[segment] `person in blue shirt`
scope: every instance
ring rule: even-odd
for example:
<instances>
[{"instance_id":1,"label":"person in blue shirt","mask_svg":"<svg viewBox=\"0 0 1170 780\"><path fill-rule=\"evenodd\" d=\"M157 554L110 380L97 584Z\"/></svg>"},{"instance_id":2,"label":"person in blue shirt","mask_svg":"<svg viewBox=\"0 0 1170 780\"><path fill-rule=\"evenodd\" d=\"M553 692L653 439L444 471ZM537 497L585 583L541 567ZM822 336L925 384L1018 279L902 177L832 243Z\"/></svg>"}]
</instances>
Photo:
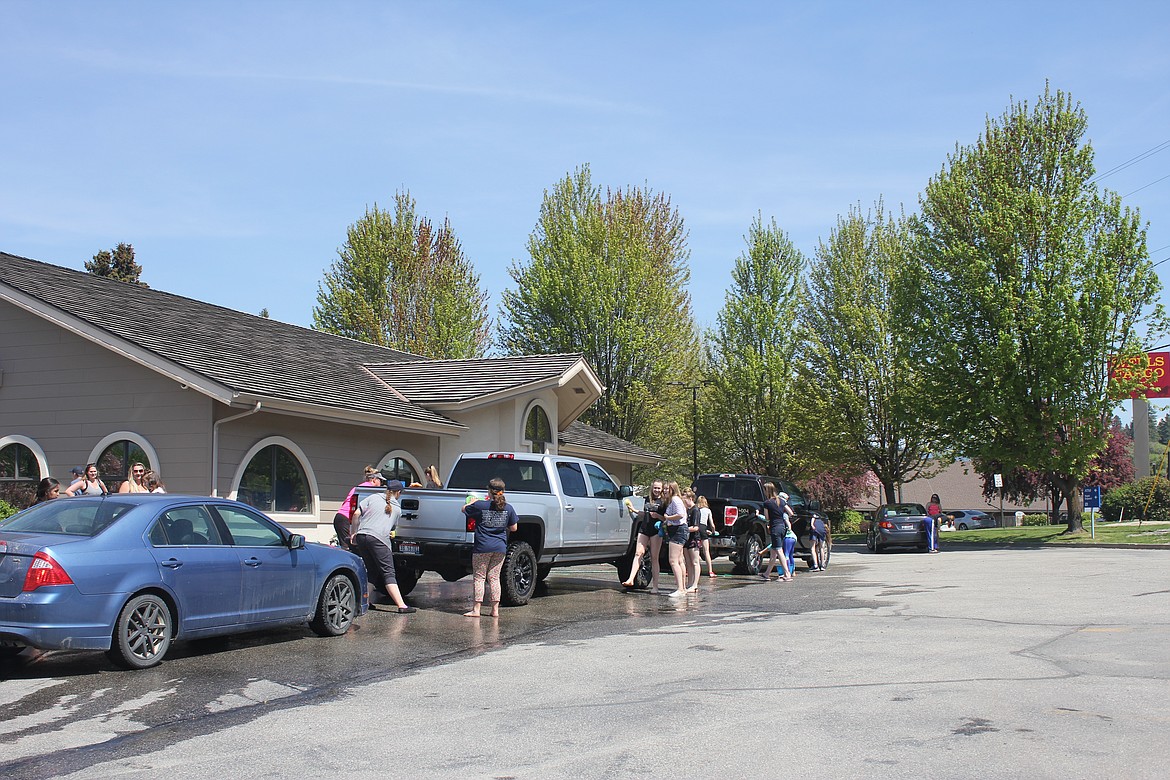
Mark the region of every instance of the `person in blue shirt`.
<instances>
[{"instance_id":1,"label":"person in blue shirt","mask_svg":"<svg viewBox=\"0 0 1170 780\"><path fill-rule=\"evenodd\" d=\"M791 532L791 518L795 513L787 502L788 494L777 491L776 485L771 482L765 482L763 487L766 498L763 507L769 525L770 539L770 558L764 572L760 574L762 579L769 580L778 559L784 572L781 581L792 581L791 568L785 550L786 535Z\"/></svg>"},{"instance_id":2,"label":"person in blue shirt","mask_svg":"<svg viewBox=\"0 0 1170 780\"><path fill-rule=\"evenodd\" d=\"M500 478L494 478L488 482L488 499L471 502L462 509L468 518L475 521L472 555L473 577L473 608L463 616L480 618L486 591L491 617L498 617L501 591L500 574L507 550L508 534L518 529L518 515L505 498L505 483Z\"/></svg>"}]
</instances>

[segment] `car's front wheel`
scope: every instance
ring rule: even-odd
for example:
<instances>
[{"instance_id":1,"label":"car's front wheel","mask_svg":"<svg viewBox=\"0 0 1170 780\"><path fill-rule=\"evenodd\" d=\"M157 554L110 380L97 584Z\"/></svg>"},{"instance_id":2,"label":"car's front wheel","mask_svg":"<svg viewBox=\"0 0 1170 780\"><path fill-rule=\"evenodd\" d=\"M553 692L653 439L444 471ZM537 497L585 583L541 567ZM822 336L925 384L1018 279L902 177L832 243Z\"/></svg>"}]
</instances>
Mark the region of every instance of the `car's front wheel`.
<instances>
[{"instance_id":1,"label":"car's front wheel","mask_svg":"<svg viewBox=\"0 0 1170 780\"><path fill-rule=\"evenodd\" d=\"M964 523L960 523L958 527L959 531L964 531L968 530L968 526Z\"/></svg>"},{"instance_id":2,"label":"car's front wheel","mask_svg":"<svg viewBox=\"0 0 1170 780\"><path fill-rule=\"evenodd\" d=\"M114 663L128 669L145 669L159 664L170 647L173 630L173 617L169 607L161 597L154 594L143 594L130 599L120 612L115 625L111 648L108 655Z\"/></svg>"},{"instance_id":3,"label":"car's front wheel","mask_svg":"<svg viewBox=\"0 0 1170 780\"><path fill-rule=\"evenodd\" d=\"M340 636L348 631L357 615L357 594L352 581L347 575L338 573L331 576L322 588L314 616L310 623L310 628L320 636Z\"/></svg>"}]
</instances>

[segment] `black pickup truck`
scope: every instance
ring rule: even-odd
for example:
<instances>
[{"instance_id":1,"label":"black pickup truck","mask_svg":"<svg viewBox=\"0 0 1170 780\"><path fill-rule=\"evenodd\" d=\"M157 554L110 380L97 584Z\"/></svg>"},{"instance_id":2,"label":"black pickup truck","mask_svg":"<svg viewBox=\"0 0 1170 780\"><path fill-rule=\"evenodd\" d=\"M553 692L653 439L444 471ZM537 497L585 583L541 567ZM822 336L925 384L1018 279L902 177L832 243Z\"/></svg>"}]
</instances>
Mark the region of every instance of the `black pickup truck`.
<instances>
[{"instance_id":1,"label":"black pickup truck","mask_svg":"<svg viewBox=\"0 0 1170 780\"><path fill-rule=\"evenodd\" d=\"M789 503L797 515L793 520L793 529L798 538L794 554L811 567L809 527L812 520L820 515L820 504L816 501L807 501L798 489L790 482L774 477L749 474L699 474L692 486L698 496L705 496L711 509L718 534L710 539L712 556L726 555L735 565L735 574L755 574L762 570L765 561L760 552L771 543L766 520L762 520L764 497L763 484L772 481L779 491L789 494Z\"/></svg>"}]
</instances>

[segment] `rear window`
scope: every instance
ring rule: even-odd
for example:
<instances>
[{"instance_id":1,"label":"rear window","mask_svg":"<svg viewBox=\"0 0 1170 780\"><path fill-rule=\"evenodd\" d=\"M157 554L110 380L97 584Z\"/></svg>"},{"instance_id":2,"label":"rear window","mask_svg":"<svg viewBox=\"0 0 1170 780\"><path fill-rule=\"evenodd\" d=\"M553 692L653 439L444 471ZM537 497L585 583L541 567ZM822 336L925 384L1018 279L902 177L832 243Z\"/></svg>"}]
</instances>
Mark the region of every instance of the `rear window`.
<instances>
[{"instance_id":1,"label":"rear window","mask_svg":"<svg viewBox=\"0 0 1170 780\"><path fill-rule=\"evenodd\" d=\"M105 499L63 498L42 503L10 517L0 523L0 530L11 532L42 533L72 535L92 537L109 527L116 519L131 509L133 505Z\"/></svg>"},{"instance_id":2,"label":"rear window","mask_svg":"<svg viewBox=\"0 0 1170 780\"><path fill-rule=\"evenodd\" d=\"M484 490L491 479L498 478L503 480L508 491L515 492L527 492L551 494L550 484L542 461L501 458L464 458L457 462L446 487L453 489Z\"/></svg>"}]
</instances>

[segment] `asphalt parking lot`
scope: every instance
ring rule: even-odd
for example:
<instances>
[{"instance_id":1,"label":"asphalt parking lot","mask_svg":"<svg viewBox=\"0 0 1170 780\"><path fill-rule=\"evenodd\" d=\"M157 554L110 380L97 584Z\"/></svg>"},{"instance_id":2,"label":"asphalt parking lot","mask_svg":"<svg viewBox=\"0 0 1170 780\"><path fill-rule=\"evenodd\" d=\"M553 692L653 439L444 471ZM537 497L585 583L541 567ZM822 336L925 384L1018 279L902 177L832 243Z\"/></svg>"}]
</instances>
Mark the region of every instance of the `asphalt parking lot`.
<instances>
[{"instance_id":1,"label":"asphalt parking lot","mask_svg":"<svg viewBox=\"0 0 1170 780\"><path fill-rule=\"evenodd\" d=\"M132 729L106 742L60 750L35 729L0 730L11 758L39 738L46 752L0 764L4 776L154 777L162 771L194 778L344 774L346 777L555 778L801 776L811 777L1078 777L1105 772L1126 778L1164 777L1168 752L1164 732L1170 718L1170 552L1141 550L946 550L935 557L916 553L877 555L839 549L825 574L802 572L791 585L732 577L703 582L702 592L673 605L663 597L621 594L612 567L556 571L548 593L527 608L505 610L500 622L466 620L456 613L468 583L421 583L417 599L423 610L405 623L398 615L374 614L364 619L362 641L375 650L354 647L368 673L347 682L330 673L347 655L317 657L301 671L297 690L311 689L314 667L331 682L316 695L265 700L254 689L250 707L180 721L180 727ZM215 667L247 676L254 688L274 668L288 663L297 643L260 643L204 657L167 659L151 685L160 692L166 684L182 695L184 679L214 677ZM58 684L51 664L27 669L0 684L0 704L27 706L20 687L53 685L59 695L82 682L67 680ZM89 693L115 680L148 679L114 672L92 675ZM429 660L415 648L437 634L446 650ZM249 675L272 654L285 661ZM125 708L117 714L132 723L136 714Z\"/></svg>"}]
</instances>

